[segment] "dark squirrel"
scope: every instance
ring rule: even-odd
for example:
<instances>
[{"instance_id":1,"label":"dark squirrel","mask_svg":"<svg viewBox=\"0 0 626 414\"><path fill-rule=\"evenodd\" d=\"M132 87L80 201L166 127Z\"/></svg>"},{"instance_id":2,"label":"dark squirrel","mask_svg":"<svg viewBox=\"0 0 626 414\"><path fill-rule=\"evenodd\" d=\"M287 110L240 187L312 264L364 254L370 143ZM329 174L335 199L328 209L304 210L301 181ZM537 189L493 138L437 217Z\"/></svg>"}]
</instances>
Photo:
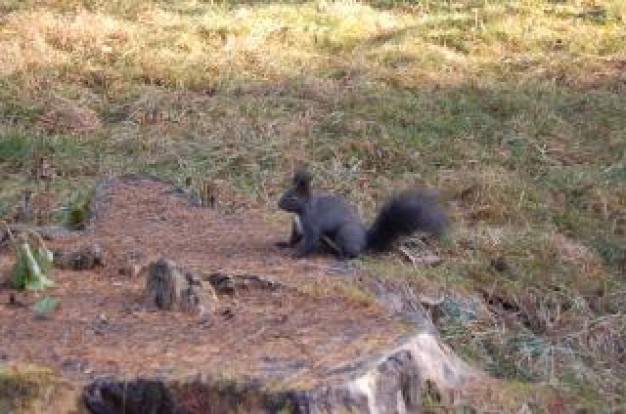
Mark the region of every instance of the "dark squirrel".
<instances>
[{"instance_id":1,"label":"dark squirrel","mask_svg":"<svg viewBox=\"0 0 626 414\"><path fill-rule=\"evenodd\" d=\"M303 245L298 255L305 257L317 249L322 242L328 246L340 257L353 258L367 251L382 252L391 250L395 242L402 236L406 236L418 231L424 231L439 236L444 232L448 224L448 219L431 196L416 190L407 190L393 197L385 203L373 224L368 228L351 205L343 198L337 195L313 193L311 189L312 174L305 170L299 170L294 174L291 185L283 194L278 203L280 209L296 214L289 241L276 243L281 247L295 247L303 238Z\"/></svg>"}]
</instances>

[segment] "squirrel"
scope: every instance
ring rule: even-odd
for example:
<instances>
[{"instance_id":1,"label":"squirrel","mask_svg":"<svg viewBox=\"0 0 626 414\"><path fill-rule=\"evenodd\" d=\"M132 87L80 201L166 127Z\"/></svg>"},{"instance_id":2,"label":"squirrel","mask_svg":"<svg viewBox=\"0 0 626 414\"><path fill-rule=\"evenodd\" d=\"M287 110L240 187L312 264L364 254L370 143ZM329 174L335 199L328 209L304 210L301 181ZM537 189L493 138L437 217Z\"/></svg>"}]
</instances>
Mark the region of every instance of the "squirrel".
<instances>
[{"instance_id":1,"label":"squirrel","mask_svg":"<svg viewBox=\"0 0 626 414\"><path fill-rule=\"evenodd\" d=\"M289 241L275 243L280 247L295 247L303 238L303 244L297 256L306 257L318 248L321 242L328 246L341 258L354 258L367 251L382 252L391 250L396 240L419 230L440 236L448 226L448 218L438 206L433 197L417 190L406 190L389 199L382 207L372 225L368 229L355 210L342 196L313 193L311 189L312 174L305 170L299 170L294 173L291 186L280 197L278 207L283 210L295 214Z\"/></svg>"}]
</instances>

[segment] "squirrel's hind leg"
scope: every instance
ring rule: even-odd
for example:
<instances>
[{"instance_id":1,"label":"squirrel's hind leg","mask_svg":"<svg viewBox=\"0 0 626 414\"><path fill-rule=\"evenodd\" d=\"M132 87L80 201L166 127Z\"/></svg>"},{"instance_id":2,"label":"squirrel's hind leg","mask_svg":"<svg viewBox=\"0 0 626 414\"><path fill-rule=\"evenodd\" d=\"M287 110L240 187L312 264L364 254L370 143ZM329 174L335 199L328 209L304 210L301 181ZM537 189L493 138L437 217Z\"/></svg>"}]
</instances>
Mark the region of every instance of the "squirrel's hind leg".
<instances>
[{"instance_id":1,"label":"squirrel's hind leg","mask_svg":"<svg viewBox=\"0 0 626 414\"><path fill-rule=\"evenodd\" d=\"M342 258L353 258L358 256L366 249L366 232L362 225L355 223L349 223L342 226L336 233L333 241Z\"/></svg>"}]
</instances>

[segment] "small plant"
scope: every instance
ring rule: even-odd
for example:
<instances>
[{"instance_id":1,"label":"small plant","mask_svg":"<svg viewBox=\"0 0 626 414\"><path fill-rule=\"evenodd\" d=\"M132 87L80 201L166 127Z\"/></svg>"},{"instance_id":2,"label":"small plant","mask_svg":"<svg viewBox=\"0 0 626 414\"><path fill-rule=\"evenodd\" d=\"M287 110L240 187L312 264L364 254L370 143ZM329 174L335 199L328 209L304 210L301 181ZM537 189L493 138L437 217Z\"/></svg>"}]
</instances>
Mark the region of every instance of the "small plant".
<instances>
[{"instance_id":1,"label":"small plant","mask_svg":"<svg viewBox=\"0 0 626 414\"><path fill-rule=\"evenodd\" d=\"M14 289L39 290L54 286L54 282L49 279L45 276L52 268L53 258L53 253L47 249L43 240L40 235L33 231L26 231L14 237L9 227L5 224L6 230L9 235L16 258L11 274L10 284Z\"/></svg>"},{"instance_id":2,"label":"small plant","mask_svg":"<svg viewBox=\"0 0 626 414\"><path fill-rule=\"evenodd\" d=\"M81 190L77 190L72 193L59 209L61 220L66 227L73 230L83 230L86 222L89 216L91 205L91 199L87 192Z\"/></svg>"}]
</instances>

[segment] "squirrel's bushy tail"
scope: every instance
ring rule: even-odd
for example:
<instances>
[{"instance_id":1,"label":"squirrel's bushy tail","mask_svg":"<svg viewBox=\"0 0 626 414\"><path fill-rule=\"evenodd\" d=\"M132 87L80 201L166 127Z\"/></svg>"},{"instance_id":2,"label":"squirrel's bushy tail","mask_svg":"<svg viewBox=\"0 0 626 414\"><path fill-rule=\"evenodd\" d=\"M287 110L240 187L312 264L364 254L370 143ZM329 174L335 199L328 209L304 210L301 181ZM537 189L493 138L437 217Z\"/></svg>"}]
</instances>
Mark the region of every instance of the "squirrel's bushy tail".
<instances>
[{"instance_id":1,"label":"squirrel's bushy tail","mask_svg":"<svg viewBox=\"0 0 626 414\"><path fill-rule=\"evenodd\" d=\"M428 232L439 236L444 232L448 224L448 219L433 197L425 193L414 190L408 190L397 195L388 201L381 209L375 221L367 232L367 248L376 251L383 251L390 250L397 239L402 236L408 235L418 230Z\"/></svg>"}]
</instances>

